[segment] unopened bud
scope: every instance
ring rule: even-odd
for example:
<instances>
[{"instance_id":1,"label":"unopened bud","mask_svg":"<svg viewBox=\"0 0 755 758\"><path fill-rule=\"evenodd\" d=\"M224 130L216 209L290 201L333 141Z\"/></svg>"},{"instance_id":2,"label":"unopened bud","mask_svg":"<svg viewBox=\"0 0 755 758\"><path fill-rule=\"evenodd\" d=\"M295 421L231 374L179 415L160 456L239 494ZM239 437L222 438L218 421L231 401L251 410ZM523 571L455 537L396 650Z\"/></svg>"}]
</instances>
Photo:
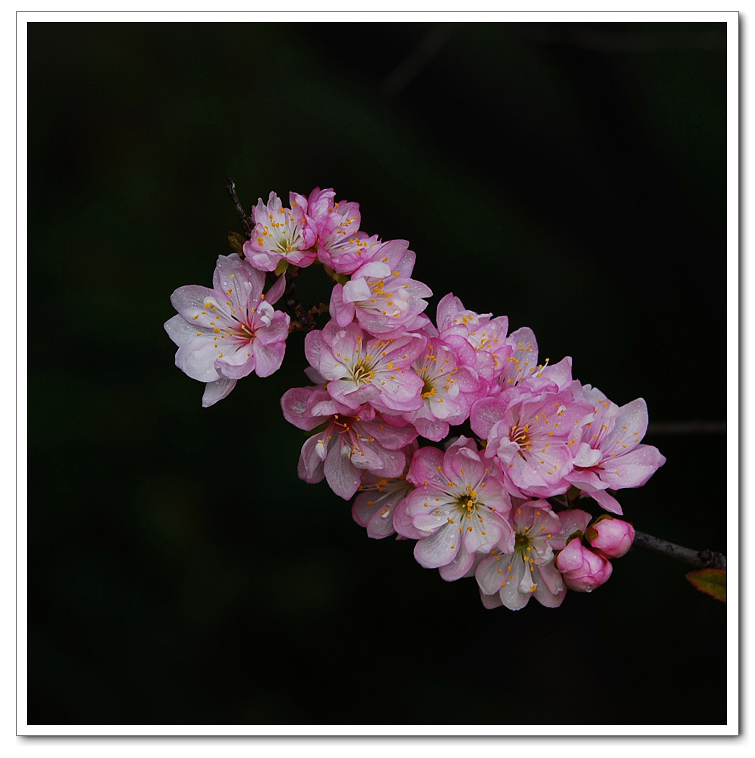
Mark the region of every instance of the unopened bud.
<instances>
[{"instance_id":1,"label":"unopened bud","mask_svg":"<svg viewBox=\"0 0 755 758\"><path fill-rule=\"evenodd\" d=\"M627 522L606 515L599 518L586 530L585 536L587 540L594 549L598 550L604 555L611 558L619 558L626 554L632 545L635 535L635 531L632 525Z\"/></svg>"},{"instance_id":2,"label":"unopened bud","mask_svg":"<svg viewBox=\"0 0 755 758\"><path fill-rule=\"evenodd\" d=\"M564 582L568 588L576 591L589 592L607 581L612 572L612 565L605 557L586 548L582 544L579 538L571 540L568 544L558 555L556 559L556 566L563 575Z\"/></svg>"}]
</instances>

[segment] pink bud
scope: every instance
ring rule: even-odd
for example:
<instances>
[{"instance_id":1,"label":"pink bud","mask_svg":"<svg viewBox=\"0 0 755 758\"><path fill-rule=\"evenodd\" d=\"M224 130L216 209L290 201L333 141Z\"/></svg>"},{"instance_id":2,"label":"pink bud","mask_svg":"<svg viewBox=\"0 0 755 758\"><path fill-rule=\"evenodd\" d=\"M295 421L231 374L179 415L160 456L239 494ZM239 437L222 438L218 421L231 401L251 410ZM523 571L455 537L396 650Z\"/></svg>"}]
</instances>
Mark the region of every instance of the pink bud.
<instances>
[{"instance_id":1,"label":"pink bud","mask_svg":"<svg viewBox=\"0 0 755 758\"><path fill-rule=\"evenodd\" d=\"M556 566L563 575L564 582L568 588L577 591L589 592L607 581L612 572L612 565L605 557L586 548L582 544L580 539L573 539L568 544L558 555L556 559Z\"/></svg>"},{"instance_id":2,"label":"pink bud","mask_svg":"<svg viewBox=\"0 0 755 758\"><path fill-rule=\"evenodd\" d=\"M619 558L626 554L632 545L635 535L635 531L632 525L622 520L608 516L600 518L588 528L585 534L586 538L592 547L608 557L613 558Z\"/></svg>"}]
</instances>

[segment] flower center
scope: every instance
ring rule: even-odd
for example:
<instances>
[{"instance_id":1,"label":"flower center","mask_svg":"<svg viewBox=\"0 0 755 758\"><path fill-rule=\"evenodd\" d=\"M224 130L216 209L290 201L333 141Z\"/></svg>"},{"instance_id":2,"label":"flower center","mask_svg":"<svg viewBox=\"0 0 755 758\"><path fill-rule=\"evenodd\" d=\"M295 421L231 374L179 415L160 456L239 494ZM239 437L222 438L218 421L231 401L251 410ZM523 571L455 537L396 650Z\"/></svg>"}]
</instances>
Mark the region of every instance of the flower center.
<instances>
[{"instance_id":1,"label":"flower center","mask_svg":"<svg viewBox=\"0 0 755 758\"><path fill-rule=\"evenodd\" d=\"M466 515L471 518L471 514L476 511L478 503L477 498L477 492L470 485L466 485L467 493L463 495L458 496L456 500L456 505L462 516Z\"/></svg>"},{"instance_id":2,"label":"flower center","mask_svg":"<svg viewBox=\"0 0 755 758\"><path fill-rule=\"evenodd\" d=\"M435 396L435 389L429 377L426 374L424 369L420 376L423 380L423 385L422 389L421 396L424 399Z\"/></svg>"},{"instance_id":3,"label":"flower center","mask_svg":"<svg viewBox=\"0 0 755 758\"><path fill-rule=\"evenodd\" d=\"M510 440L518 445L525 450L529 450L531 443L528 436L529 430L529 425L525 423L524 427L519 427L516 425L512 426L510 432Z\"/></svg>"},{"instance_id":4,"label":"flower center","mask_svg":"<svg viewBox=\"0 0 755 758\"><path fill-rule=\"evenodd\" d=\"M526 532L515 532L515 551L522 554L528 551L531 547L531 541L529 537Z\"/></svg>"},{"instance_id":5,"label":"flower center","mask_svg":"<svg viewBox=\"0 0 755 758\"><path fill-rule=\"evenodd\" d=\"M370 379L374 377L374 373L372 361L368 357L357 362L352 369L351 376L352 379L357 385L370 383Z\"/></svg>"},{"instance_id":6,"label":"flower center","mask_svg":"<svg viewBox=\"0 0 755 758\"><path fill-rule=\"evenodd\" d=\"M240 338L244 340L253 340L255 337L255 329L243 323L238 323L238 329L229 329L227 330L231 336Z\"/></svg>"}]
</instances>

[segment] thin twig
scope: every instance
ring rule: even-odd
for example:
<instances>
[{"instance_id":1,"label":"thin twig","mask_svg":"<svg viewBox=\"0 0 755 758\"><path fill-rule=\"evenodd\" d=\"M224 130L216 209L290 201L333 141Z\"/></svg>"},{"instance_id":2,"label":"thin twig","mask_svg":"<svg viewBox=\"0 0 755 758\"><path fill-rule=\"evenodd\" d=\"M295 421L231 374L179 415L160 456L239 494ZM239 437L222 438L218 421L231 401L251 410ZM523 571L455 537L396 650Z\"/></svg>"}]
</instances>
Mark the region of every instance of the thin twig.
<instances>
[{"instance_id":1,"label":"thin twig","mask_svg":"<svg viewBox=\"0 0 755 758\"><path fill-rule=\"evenodd\" d=\"M670 557L674 559L700 569L709 568L726 569L726 556L722 554L708 549L700 551L682 547L662 539L637 531L635 535L634 546L646 549L652 552Z\"/></svg>"},{"instance_id":2,"label":"thin twig","mask_svg":"<svg viewBox=\"0 0 755 758\"><path fill-rule=\"evenodd\" d=\"M253 228L250 217L247 216L240 202L236 192L235 184L229 176L226 180L226 187L229 194L238 214L247 237L250 238Z\"/></svg>"}]
</instances>

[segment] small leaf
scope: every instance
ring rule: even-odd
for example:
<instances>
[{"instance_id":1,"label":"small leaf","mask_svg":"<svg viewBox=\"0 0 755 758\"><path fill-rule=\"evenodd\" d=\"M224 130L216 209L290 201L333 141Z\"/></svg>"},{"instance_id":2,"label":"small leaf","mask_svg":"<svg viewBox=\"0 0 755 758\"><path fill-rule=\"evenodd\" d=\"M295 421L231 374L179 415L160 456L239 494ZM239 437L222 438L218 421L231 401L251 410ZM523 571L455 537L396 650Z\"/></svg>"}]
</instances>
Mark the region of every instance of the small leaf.
<instances>
[{"instance_id":1,"label":"small leaf","mask_svg":"<svg viewBox=\"0 0 755 758\"><path fill-rule=\"evenodd\" d=\"M282 258L278 263L274 272L275 276L280 276L286 272L289 267L289 262L285 259Z\"/></svg>"},{"instance_id":2,"label":"small leaf","mask_svg":"<svg viewBox=\"0 0 755 758\"><path fill-rule=\"evenodd\" d=\"M726 603L726 569L704 569L687 573L686 577L696 589Z\"/></svg>"},{"instance_id":3,"label":"small leaf","mask_svg":"<svg viewBox=\"0 0 755 758\"><path fill-rule=\"evenodd\" d=\"M228 232L228 240L231 248L234 252L243 257L243 245L246 240L243 236L235 232Z\"/></svg>"}]
</instances>

